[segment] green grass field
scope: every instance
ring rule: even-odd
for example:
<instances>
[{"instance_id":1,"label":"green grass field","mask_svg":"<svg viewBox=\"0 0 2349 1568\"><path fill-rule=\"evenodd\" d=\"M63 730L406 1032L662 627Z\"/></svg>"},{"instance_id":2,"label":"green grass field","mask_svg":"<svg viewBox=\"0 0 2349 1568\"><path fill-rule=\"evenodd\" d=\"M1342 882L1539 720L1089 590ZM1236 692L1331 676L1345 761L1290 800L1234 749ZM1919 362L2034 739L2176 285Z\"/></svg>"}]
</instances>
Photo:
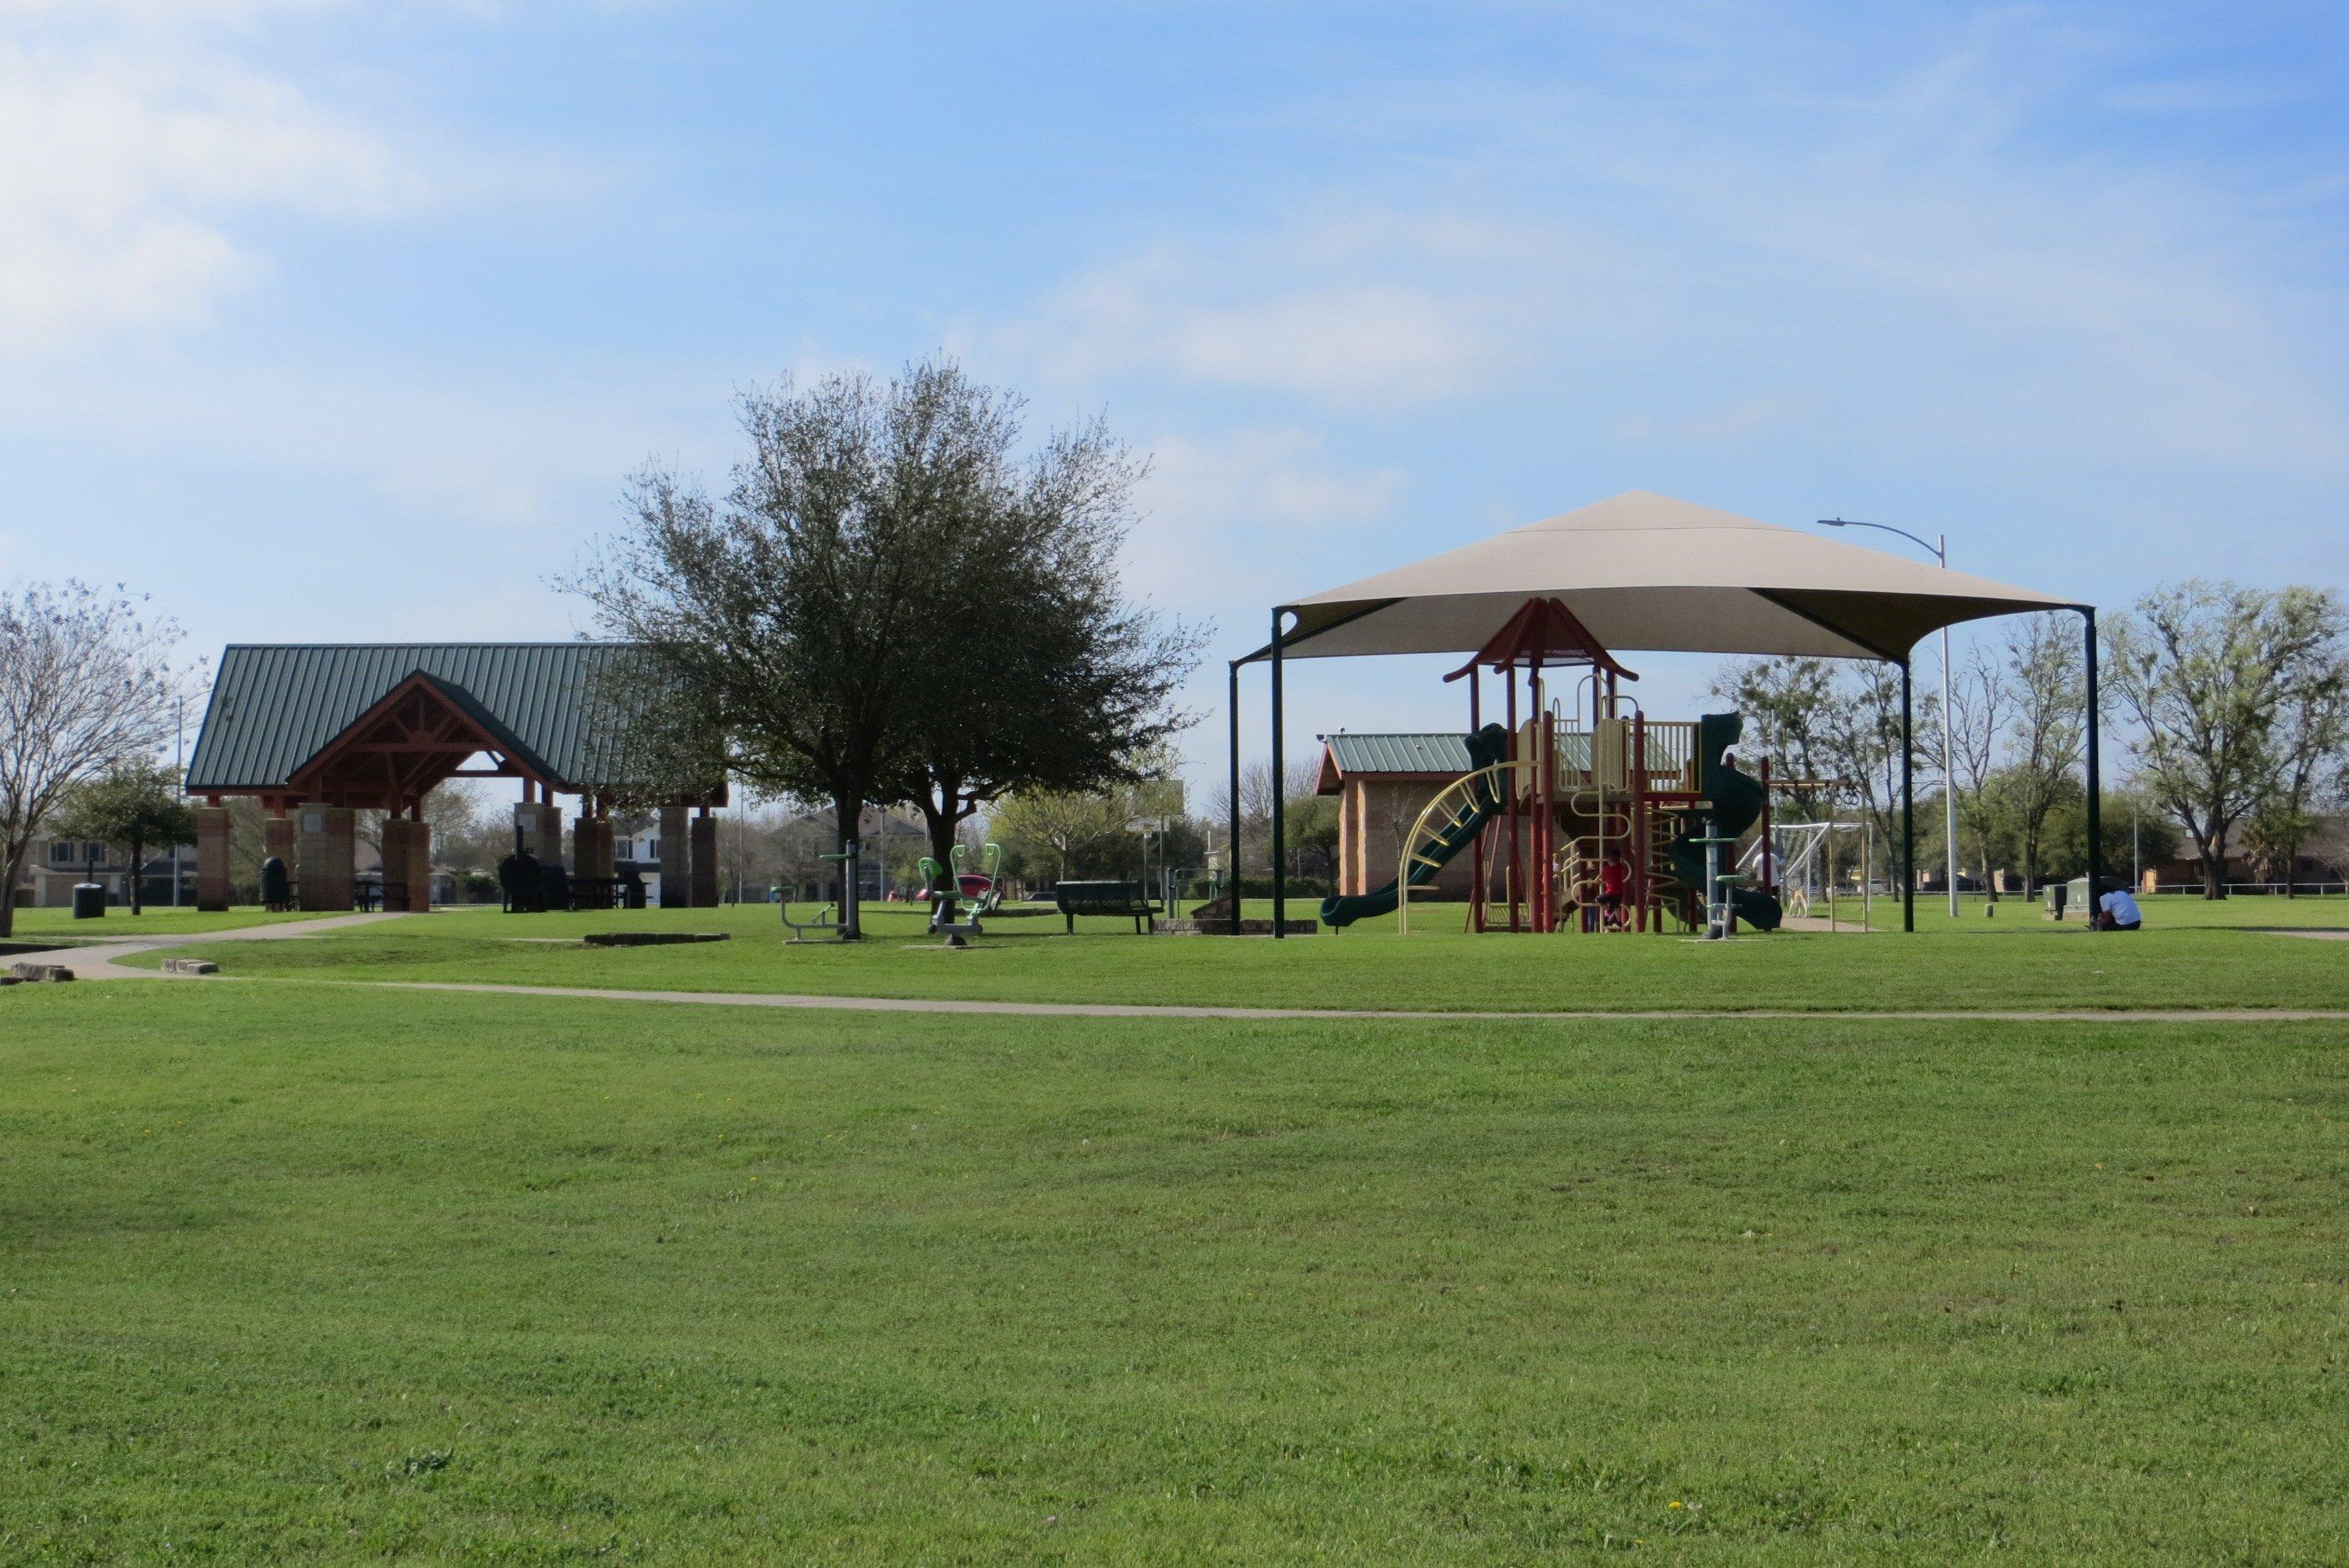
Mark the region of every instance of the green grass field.
<instances>
[{"instance_id":1,"label":"green grass field","mask_svg":"<svg viewBox=\"0 0 2349 1568\"><path fill-rule=\"evenodd\" d=\"M0 1310L0 1559L59 1560L1515 1561L1609 1548L1686 1562L2338 1561L2349 1545L2349 1395L2339 1365L2349 1336L2349 1037L2339 1025L1145 1023L758 1013L556 1000L184 983L17 988L0 995L0 1204L7 1237Z\"/></svg>"},{"instance_id":2,"label":"green grass field","mask_svg":"<svg viewBox=\"0 0 2349 1568\"><path fill-rule=\"evenodd\" d=\"M921 913L903 905L868 906L868 943L789 945L771 906L512 916L491 911L446 912L294 942L199 946L232 976L497 982L587 987L1118 1003L1384 1008L1427 1011L1725 1008L1994 1010L2077 1007L2349 1008L2349 946L2202 923L2222 909L2194 902L2136 934L2105 936L2026 916L1952 923L1942 911L1912 935L1782 933L1712 945L1675 937L1463 935L1460 906L1435 906L1410 937L1396 936L1391 922L1294 940L1135 937L1129 923L1092 920L1068 938L1059 918L995 920L970 949L951 953L923 933ZM733 934L722 944L590 951L569 940L590 929L720 929ZM2349 901L2297 901L2301 909L2339 922L2349 916Z\"/></svg>"},{"instance_id":3,"label":"green grass field","mask_svg":"<svg viewBox=\"0 0 2349 1568\"><path fill-rule=\"evenodd\" d=\"M67 908L21 908L16 911L11 942L43 941L93 943L157 935L196 934L280 922L320 918L297 913L274 913L251 906L216 912L200 912L191 907L150 906L134 917L127 908L111 908L98 919L77 920Z\"/></svg>"}]
</instances>

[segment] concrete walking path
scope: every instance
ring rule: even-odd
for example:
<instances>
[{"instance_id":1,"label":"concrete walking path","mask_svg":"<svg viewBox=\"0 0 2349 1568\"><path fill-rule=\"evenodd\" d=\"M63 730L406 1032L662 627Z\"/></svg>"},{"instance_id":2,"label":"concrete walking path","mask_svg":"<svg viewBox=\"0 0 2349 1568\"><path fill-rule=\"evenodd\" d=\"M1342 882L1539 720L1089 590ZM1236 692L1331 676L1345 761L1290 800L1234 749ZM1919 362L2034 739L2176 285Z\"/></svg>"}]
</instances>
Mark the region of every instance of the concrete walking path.
<instances>
[{"instance_id":1,"label":"concrete walking path","mask_svg":"<svg viewBox=\"0 0 2349 1568\"><path fill-rule=\"evenodd\" d=\"M2253 1023L2349 1021L2349 1009L2139 1009L1810 1011L1793 1009L1657 1009L1516 1011L1455 1011L1026 1002L770 993L643 990L483 983L407 981L330 981L273 979L245 983L354 985L390 989L794 1010L1170 1020L1202 1019L1256 1021L1366 1019L1426 1022L1569 1022L1721 1020L2152 1023Z\"/></svg>"},{"instance_id":2,"label":"concrete walking path","mask_svg":"<svg viewBox=\"0 0 2349 1568\"><path fill-rule=\"evenodd\" d=\"M323 916L314 920L280 922L202 932L150 934L137 936L9 954L0 957L0 968L21 962L57 965L72 969L78 979L171 979L158 970L119 965L117 959L152 950L228 942L293 939L407 917L403 911Z\"/></svg>"}]
</instances>

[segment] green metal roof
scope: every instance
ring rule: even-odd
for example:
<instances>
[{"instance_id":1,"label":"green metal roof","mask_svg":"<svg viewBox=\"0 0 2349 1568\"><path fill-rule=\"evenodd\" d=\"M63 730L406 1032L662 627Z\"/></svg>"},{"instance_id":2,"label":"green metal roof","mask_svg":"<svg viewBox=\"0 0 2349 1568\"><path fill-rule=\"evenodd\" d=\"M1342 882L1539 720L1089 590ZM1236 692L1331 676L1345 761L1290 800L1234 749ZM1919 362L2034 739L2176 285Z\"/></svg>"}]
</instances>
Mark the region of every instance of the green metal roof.
<instances>
[{"instance_id":1,"label":"green metal roof","mask_svg":"<svg viewBox=\"0 0 2349 1568\"><path fill-rule=\"evenodd\" d=\"M1474 768L1464 733L1371 734L1342 732L1324 738L1340 773L1462 775Z\"/></svg>"},{"instance_id":2,"label":"green metal roof","mask_svg":"<svg viewBox=\"0 0 2349 1568\"><path fill-rule=\"evenodd\" d=\"M1463 733L1372 734L1343 732L1325 738L1340 773L1462 775L1475 768ZM1586 769L1589 765L1589 735L1563 729L1556 733L1557 766Z\"/></svg>"},{"instance_id":3,"label":"green metal roof","mask_svg":"<svg viewBox=\"0 0 2349 1568\"><path fill-rule=\"evenodd\" d=\"M595 669L630 645L576 641L564 643L343 645L232 645L224 650L188 771L187 789L195 794L275 788L410 675L421 671L521 744L566 791L605 781L589 778L588 698Z\"/></svg>"}]
</instances>

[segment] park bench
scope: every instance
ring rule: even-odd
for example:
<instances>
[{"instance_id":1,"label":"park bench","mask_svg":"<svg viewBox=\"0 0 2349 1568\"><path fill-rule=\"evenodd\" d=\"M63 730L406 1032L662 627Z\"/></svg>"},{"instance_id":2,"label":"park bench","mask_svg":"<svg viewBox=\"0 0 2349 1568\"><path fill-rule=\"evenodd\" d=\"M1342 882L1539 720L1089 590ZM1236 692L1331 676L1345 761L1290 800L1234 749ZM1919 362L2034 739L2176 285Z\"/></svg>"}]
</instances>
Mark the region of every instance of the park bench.
<instances>
[{"instance_id":1,"label":"park bench","mask_svg":"<svg viewBox=\"0 0 2349 1568\"><path fill-rule=\"evenodd\" d=\"M1061 882L1053 890L1054 903L1066 921L1068 933L1073 934L1075 918L1081 914L1133 919L1137 934L1154 931L1154 916L1157 911L1139 884L1124 882Z\"/></svg>"}]
</instances>

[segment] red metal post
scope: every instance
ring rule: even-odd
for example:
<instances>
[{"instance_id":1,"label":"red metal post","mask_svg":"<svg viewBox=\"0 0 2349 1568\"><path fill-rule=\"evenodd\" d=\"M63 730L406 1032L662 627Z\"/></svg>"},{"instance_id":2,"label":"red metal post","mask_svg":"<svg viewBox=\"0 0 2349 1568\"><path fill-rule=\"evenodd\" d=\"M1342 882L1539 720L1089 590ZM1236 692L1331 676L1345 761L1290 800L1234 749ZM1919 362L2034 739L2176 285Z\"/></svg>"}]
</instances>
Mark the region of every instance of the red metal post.
<instances>
[{"instance_id":1,"label":"red metal post","mask_svg":"<svg viewBox=\"0 0 2349 1568\"><path fill-rule=\"evenodd\" d=\"M1635 713L1632 728L1633 841L1630 852L1630 890L1635 908L1634 929L1644 934L1650 929L1651 890L1648 854L1652 835L1650 814L1651 809L1645 760L1644 715Z\"/></svg>"},{"instance_id":2,"label":"red metal post","mask_svg":"<svg viewBox=\"0 0 2349 1568\"><path fill-rule=\"evenodd\" d=\"M1487 871L1485 851L1485 832L1480 830L1472 844L1471 930L1481 934L1485 928L1485 904ZM1472 667L1469 677L1471 732L1481 729L1481 686L1482 672Z\"/></svg>"},{"instance_id":3,"label":"red metal post","mask_svg":"<svg viewBox=\"0 0 2349 1568\"><path fill-rule=\"evenodd\" d=\"M1508 908L1508 930L1514 934L1521 930L1519 911L1522 878L1520 828L1520 804L1514 769L1506 769L1503 780L1506 812L1508 868L1505 880ZM1504 666L1506 720L1509 739L1504 757L1514 761L1517 732L1516 670L1514 661Z\"/></svg>"}]
</instances>

